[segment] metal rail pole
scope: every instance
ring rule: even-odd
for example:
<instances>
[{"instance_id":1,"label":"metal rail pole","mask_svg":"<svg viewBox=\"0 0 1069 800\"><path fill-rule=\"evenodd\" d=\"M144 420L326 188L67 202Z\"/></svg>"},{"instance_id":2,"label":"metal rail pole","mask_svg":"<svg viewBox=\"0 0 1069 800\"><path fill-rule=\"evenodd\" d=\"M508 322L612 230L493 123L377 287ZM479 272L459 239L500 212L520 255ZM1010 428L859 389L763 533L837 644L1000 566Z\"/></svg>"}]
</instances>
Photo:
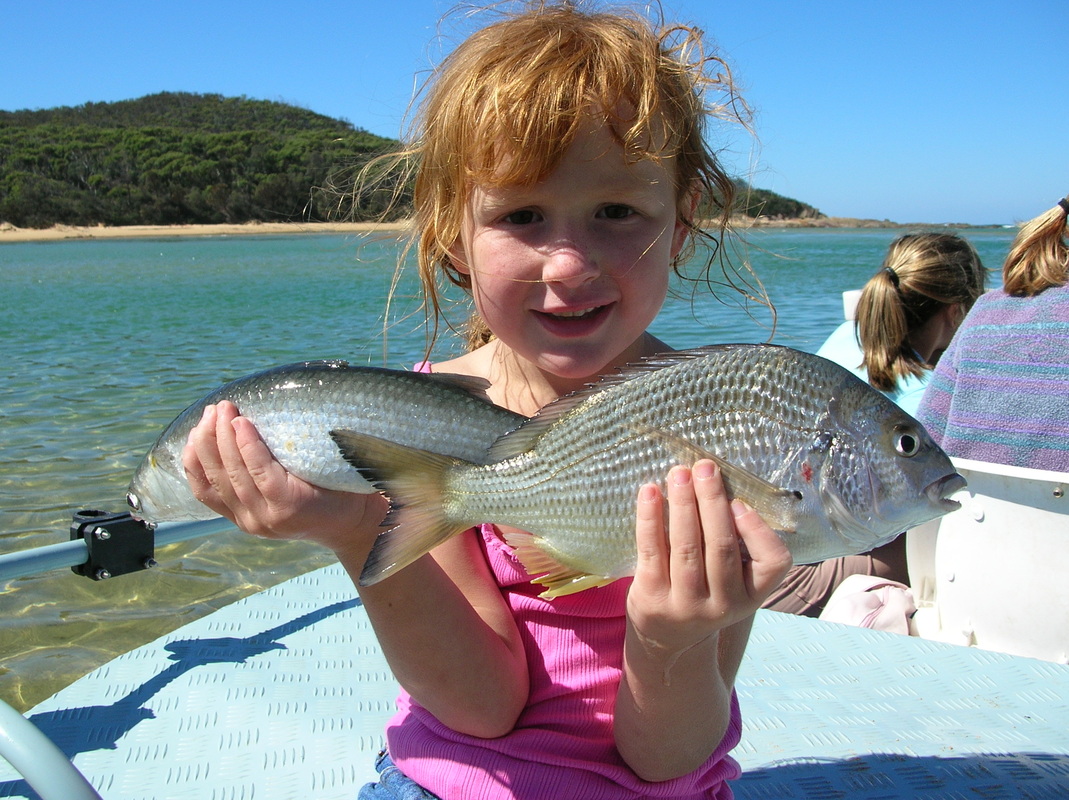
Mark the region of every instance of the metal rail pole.
<instances>
[{"instance_id":1,"label":"metal rail pole","mask_svg":"<svg viewBox=\"0 0 1069 800\"><path fill-rule=\"evenodd\" d=\"M0 555L0 580L10 580L66 567L74 567L85 563L88 559L88 548L84 540L74 540ZM225 531L235 527L229 520L220 517L211 519L186 522L160 523L155 530L155 544L159 546L201 537Z\"/></svg>"}]
</instances>

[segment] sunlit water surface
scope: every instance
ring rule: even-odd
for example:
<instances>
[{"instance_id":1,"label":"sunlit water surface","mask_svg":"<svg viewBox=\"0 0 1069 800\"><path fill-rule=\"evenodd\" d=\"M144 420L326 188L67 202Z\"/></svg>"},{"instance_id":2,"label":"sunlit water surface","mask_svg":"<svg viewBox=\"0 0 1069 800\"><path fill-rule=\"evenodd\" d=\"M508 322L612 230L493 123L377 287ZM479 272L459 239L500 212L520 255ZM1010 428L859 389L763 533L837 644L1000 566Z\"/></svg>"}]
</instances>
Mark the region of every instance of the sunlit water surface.
<instances>
[{"instance_id":1,"label":"sunlit water surface","mask_svg":"<svg viewBox=\"0 0 1069 800\"><path fill-rule=\"evenodd\" d=\"M130 473L159 432L182 408L224 382L269 366L309 359L342 358L354 363L403 368L422 358L426 344L412 280L404 281L394 306L384 355L383 310L399 248L394 240L362 241L341 235L279 237L230 237L76 241L0 245L0 354L7 373L0 390L0 553L65 541L73 511L88 508L122 511ZM110 658L252 592L332 561L330 555L310 544L261 541L235 532L160 548L158 569L96 583L64 570L0 583L0 697L23 710ZM860 287L877 268L890 241L902 230L762 230L749 234L748 257L779 313L772 341L813 352L842 318L841 291ZM715 299L682 286L657 319L652 331L675 347L770 340L772 319L767 310L720 285ZM997 270L1010 244L1013 230L968 230L986 265ZM434 349L440 359L456 346L446 339Z\"/></svg>"}]
</instances>

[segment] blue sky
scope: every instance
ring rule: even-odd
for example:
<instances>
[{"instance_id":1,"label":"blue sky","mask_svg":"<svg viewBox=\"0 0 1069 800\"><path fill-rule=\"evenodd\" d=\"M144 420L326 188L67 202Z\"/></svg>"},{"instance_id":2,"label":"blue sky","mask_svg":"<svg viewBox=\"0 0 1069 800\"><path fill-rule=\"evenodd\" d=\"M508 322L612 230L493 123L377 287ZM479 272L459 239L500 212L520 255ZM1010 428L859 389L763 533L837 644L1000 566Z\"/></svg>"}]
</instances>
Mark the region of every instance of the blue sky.
<instances>
[{"instance_id":1,"label":"blue sky","mask_svg":"<svg viewBox=\"0 0 1069 800\"><path fill-rule=\"evenodd\" d=\"M756 143L738 136L728 144L733 169L757 185L815 205L827 215L923 222L1011 223L1032 218L1069 192L1069 38L1069 3L1065 0L931 1L663 0L668 18L699 24L726 55L755 112ZM181 2L0 0L4 32L0 53L0 109L44 108L133 98L161 91L187 91L283 101L346 120L380 135L396 137L417 79L442 53L438 22L454 5L448 0L356 0L309 3L225 0Z\"/></svg>"}]
</instances>

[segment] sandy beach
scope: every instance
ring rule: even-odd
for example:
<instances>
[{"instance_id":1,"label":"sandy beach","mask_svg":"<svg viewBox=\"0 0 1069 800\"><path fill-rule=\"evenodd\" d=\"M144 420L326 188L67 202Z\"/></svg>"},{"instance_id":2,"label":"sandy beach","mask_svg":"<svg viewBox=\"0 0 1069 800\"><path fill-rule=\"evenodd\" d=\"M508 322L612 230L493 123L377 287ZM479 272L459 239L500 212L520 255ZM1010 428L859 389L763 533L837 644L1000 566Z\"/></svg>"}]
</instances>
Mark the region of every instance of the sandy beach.
<instances>
[{"instance_id":1,"label":"sandy beach","mask_svg":"<svg viewBox=\"0 0 1069 800\"><path fill-rule=\"evenodd\" d=\"M247 235L345 233L364 234L377 232L382 233L402 233L405 229L405 223L274 223L255 222L242 224L104 226L86 226L58 225L45 229L19 228L6 223L0 224L0 244L5 243L86 239L151 238L182 236L238 236Z\"/></svg>"},{"instance_id":2,"label":"sandy beach","mask_svg":"<svg viewBox=\"0 0 1069 800\"><path fill-rule=\"evenodd\" d=\"M361 222L302 222L282 223L254 222L239 224L201 224L179 225L92 226L57 225L46 229L19 228L8 223L0 223L0 245L5 243L89 239L153 238L185 236L238 236L247 235L348 233L364 235L369 233L400 234L407 230L407 223L402 221L387 223ZM762 217L757 218L739 217L732 220L732 225L740 230L759 228L966 228L971 226L960 224L931 225L916 223L906 225L890 221L835 217L786 219Z\"/></svg>"}]
</instances>

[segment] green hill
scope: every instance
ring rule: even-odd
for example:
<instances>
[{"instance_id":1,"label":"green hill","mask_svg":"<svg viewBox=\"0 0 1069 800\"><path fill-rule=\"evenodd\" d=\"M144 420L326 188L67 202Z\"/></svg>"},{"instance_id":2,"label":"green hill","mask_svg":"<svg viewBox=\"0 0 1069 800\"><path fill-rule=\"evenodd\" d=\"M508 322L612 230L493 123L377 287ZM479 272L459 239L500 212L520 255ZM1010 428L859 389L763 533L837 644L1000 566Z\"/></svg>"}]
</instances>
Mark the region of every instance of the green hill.
<instances>
[{"instance_id":1,"label":"green hill","mask_svg":"<svg viewBox=\"0 0 1069 800\"><path fill-rule=\"evenodd\" d=\"M736 180L736 193L735 214L756 218L761 217L776 219L819 219L825 216L816 208L800 201L785 197L768 190L755 188L740 180Z\"/></svg>"},{"instance_id":2,"label":"green hill","mask_svg":"<svg viewBox=\"0 0 1069 800\"><path fill-rule=\"evenodd\" d=\"M0 219L20 227L47 227L57 223L118 225L313 220L327 219L335 198L317 190L338 167L358 164L393 143L344 122L278 102L165 92L136 100L34 111L0 112ZM382 209L365 208L366 215L373 216Z\"/></svg>"},{"instance_id":3,"label":"green hill","mask_svg":"<svg viewBox=\"0 0 1069 800\"><path fill-rule=\"evenodd\" d=\"M279 102L186 93L161 93L134 100L30 111L0 111L0 220L19 227L42 228L56 224L87 225L145 225L274 221L323 221L337 218L339 195L321 189L339 169L352 169L396 143L355 127L350 123ZM736 213L770 217L823 216L810 206L741 184ZM364 197L356 219L378 219L383 212L382 202Z\"/></svg>"}]
</instances>

